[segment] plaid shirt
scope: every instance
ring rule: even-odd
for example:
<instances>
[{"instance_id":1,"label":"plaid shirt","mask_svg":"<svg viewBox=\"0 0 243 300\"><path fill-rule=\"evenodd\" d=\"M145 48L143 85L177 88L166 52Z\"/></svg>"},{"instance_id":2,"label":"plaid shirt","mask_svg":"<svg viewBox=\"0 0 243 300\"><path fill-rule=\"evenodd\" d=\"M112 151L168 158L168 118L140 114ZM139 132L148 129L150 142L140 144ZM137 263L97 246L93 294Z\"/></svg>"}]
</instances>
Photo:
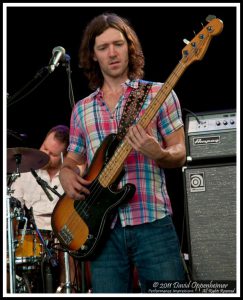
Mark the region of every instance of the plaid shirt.
<instances>
[{"instance_id":1,"label":"plaid shirt","mask_svg":"<svg viewBox=\"0 0 243 300\"><path fill-rule=\"evenodd\" d=\"M119 207L118 211L122 226L131 225L136 225L152 221L163 218L166 214L172 214L172 209L166 186L165 177L163 169L158 167L155 161L146 157L142 154L132 150L124 162L125 173L119 185L120 187L127 183L133 183L136 187L136 191L132 199ZM96 151L106 136L112 133L117 133L124 106L131 90L138 87L138 80L127 80L123 85L124 91L115 108L114 112L110 112L103 99L102 91L98 89L92 94L76 103L72 113L70 125L70 143L67 151L78 153L85 157L89 167ZM153 134L162 146L164 145L163 136L169 135L179 128L183 126L180 104L176 94L172 91L163 104L150 124ZM146 109L161 87L162 83L153 83L152 87L135 122L136 123L144 113Z\"/></svg>"}]
</instances>

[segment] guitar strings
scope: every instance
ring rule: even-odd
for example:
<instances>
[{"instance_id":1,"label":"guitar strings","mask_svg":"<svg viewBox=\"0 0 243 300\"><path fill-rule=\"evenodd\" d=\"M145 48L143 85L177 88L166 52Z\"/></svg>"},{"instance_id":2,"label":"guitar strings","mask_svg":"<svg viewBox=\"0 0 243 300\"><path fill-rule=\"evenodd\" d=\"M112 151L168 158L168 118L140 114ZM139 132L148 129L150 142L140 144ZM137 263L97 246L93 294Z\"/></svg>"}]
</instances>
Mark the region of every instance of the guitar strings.
<instances>
[{"instance_id":1,"label":"guitar strings","mask_svg":"<svg viewBox=\"0 0 243 300\"><path fill-rule=\"evenodd\" d=\"M96 198L99 193L101 193L104 188L99 182L99 178L105 173L108 167L111 160L110 160L100 174L91 184L89 188L91 193L89 194L92 196L88 196L85 200L81 200L77 205L75 208L79 215L83 212L87 215L87 213L90 208L94 203ZM168 92L170 93L174 86L176 82L176 81L181 77L176 75L180 72L175 72L175 70L181 71L183 73L184 69L185 71L185 66L182 62L183 59L181 59L165 83L158 92L156 96L160 97L162 95L166 93L168 91L164 91L170 84L170 82L174 82L170 91ZM74 212L72 212L69 218L66 223L68 227L72 230L74 230L77 225L78 227L78 222L75 222ZM197 48L195 47L189 54L187 57L189 59L194 56L194 52L196 53ZM152 110L152 106L154 102L152 101L147 110ZM205 42L205 39L201 39L203 40L199 40L199 46ZM119 147L117 152L119 152L120 146L121 148L124 143L122 143ZM209 34L206 34L205 37L208 38ZM108 174L105 176L108 176L112 177L112 176ZM203 29L198 35L202 33ZM80 200L76 200L74 201L78 201ZM149 112L148 114L150 114L150 111ZM164 100L162 103L163 104ZM115 154L116 156L116 151Z\"/></svg>"},{"instance_id":2,"label":"guitar strings","mask_svg":"<svg viewBox=\"0 0 243 300\"><path fill-rule=\"evenodd\" d=\"M81 203L78 203L76 207L76 211L80 214L84 213L86 216L89 209L93 204L95 199L96 199L99 194L104 188L99 182L98 178L101 177L106 171L105 169L108 167L108 164L110 164L110 160L107 165L106 168L104 168L97 179L94 180L91 184L89 188L90 192L90 195L92 195L92 197L88 196L85 200L82 201L76 200L80 202ZM69 220L68 225L68 226L73 228L73 223L75 222L75 218L72 218L74 215L74 211L71 215L71 219ZM122 145L122 144L118 146L121 147ZM76 226L78 226L77 223Z\"/></svg>"},{"instance_id":3,"label":"guitar strings","mask_svg":"<svg viewBox=\"0 0 243 300\"><path fill-rule=\"evenodd\" d=\"M91 197L89 196L84 200L77 204L76 209L79 214L83 213L86 215L87 215L88 209L92 206L94 202L97 197L98 193L102 191L104 187L103 186L99 184L97 180L94 180L90 187ZM172 74L166 82L158 93L158 98L162 93L162 95L166 93L168 91L164 91L170 84L167 83L170 81L172 81L173 77L175 78L177 77L178 78L177 74L174 70L172 73ZM104 174L108 168L110 162L108 162L108 163L104 170L103 170L99 176L99 177L102 176L103 172ZM152 102L148 109L149 112L148 114L152 114L151 113L149 110L150 107L152 107L152 104L156 102ZM73 224L73 222L72 221L68 224L70 228ZM176 68L182 68L182 67L179 63ZM153 110L151 108L152 112L153 114ZM107 176L109 176L108 173ZM76 226L78 226L77 223ZM166 99L166 94L165 97ZM119 152L119 147L118 150ZM175 75L176 73L176 77ZM94 191L93 189L94 187Z\"/></svg>"},{"instance_id":4,"label":"guitar strings","mask_svg":"<svg viewBox=\"0 0 243 300\"><path fill-rule=\"evenodd\" d=\"M99 184L97 180L94 180L90 187L90 193L91 197L89 196L84 200L79 202L76 208L75 208L79 215L84 213L86 215L91 206L93 205L95 200L99 194L100 193L102 192L103 188L103 186ZM168 82L174 77L176 78L178 76L175 76L175 72L173 71L171 75L164 85L164 88L161 88L158 93L158 98L161 94L163 95L166 91L163 90L169 85ZM68 227L72 227L74 229L73 224L74 226L74 221L76 224L76 226L78 226L76 222L75 222L75 218L71 218L71 219L68 223ZM108 164L98 177L100 177L105 171L106 168L107 170L109 163L108 161ZM182 68L182 65L179 63L176 68L178 67L178 69ZM153 103L152 101L151 105Z\"/></svg>"}]
</instances>

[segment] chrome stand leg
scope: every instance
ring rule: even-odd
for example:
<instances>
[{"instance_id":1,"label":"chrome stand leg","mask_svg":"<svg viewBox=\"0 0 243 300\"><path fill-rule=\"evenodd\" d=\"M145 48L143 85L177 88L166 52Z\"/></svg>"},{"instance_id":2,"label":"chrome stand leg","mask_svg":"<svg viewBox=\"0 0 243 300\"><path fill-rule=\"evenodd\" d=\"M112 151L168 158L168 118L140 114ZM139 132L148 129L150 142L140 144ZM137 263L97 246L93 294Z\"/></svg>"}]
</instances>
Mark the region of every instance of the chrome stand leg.
<instances>
[{"instance_id":1,"label":"chrome stand leg","mask_svg":"<svg viewBox=\"0 0 243 300\"><path fill-rule=\"evenodd\" d=\"M9 268L10 288L10 293L15 293L16 291L16 279L15 260L15 243L14 239L13 228L12 219L13 217L10 210L10 197L11 196L7 195L7 218L8 246L9 264Z\"/></svg>"},{"instance_id":2,"label":"chrome stand leg","mask_svg":"<svg viewBox=\"0 0 243 300\"><path fill-rule=\"evenodd\" d=\"M66 250L64 253L65 272L65 292L67 293L71 293L71 288L70 273L69 256L68 252Z\"/></svg>"}]
</instances>

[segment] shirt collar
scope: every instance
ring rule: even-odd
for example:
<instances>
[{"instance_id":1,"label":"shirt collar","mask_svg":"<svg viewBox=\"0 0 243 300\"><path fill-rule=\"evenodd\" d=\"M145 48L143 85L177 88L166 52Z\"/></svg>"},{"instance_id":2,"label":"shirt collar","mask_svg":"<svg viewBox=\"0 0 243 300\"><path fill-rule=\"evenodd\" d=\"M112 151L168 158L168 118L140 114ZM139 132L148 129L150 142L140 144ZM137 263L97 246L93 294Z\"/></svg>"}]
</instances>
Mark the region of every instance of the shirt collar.
<instances>
[{"instance_id":1,"label":"shirt collar","mask_svg":"<svg viewBox=\"0 0 243 300\"><path fill-rule=\"evenodd\" d=\"M128 79L123 83L121 84L124 88L124 94L128 86L129 87L136 89L138 88L139 80L140 79L136 79L132 80ZM102 101L103 97L102 98L103 94L103 93L100 87L95 90L97 91L94 91L92 95L93 99L93 100L97 100L98 103L102 105L103 103L103 99Z\"/></svg>"},{"instance_id":2,"label":"shirt collar","mask_svg":"<svg viewBox=\"0 0 243 300\"><path fill-rule=\"evenodd\" d=\"M37 172L40 177L43 176L43 177L50 178L49 173L48 174L47 170L43 169L38 169ZM55 174L53 178L55 178L59 176L60 170L58 170L56 174Z\"/></svg>"}]
</instances>

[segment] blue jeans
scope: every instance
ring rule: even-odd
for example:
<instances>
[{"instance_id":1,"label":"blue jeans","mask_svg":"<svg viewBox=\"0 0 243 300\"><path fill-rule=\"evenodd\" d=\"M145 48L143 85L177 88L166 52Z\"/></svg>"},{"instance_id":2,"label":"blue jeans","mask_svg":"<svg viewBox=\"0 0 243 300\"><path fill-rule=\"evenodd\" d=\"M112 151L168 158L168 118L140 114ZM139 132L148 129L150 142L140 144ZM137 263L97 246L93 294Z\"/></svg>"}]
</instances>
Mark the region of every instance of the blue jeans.
<instances>
[{"instance_id":1,"label":"blue jeans","mask_svg":"<svg viewBox=\"0 0 243 300\"><path fill-rule=\"evenodd\" d=\"M177 280L185 280L185 272L180 251L178 238L170 215L164 218L153 222L140 225L121 227L120 222L116 225L100 253L91 263L91 273L92 291L95 293L129 293L133 292L132 286L133 284L133 271L132 266L136 267L141 287L141 292L146 292L146 281Z\"/></svg>"}]
</instances>

